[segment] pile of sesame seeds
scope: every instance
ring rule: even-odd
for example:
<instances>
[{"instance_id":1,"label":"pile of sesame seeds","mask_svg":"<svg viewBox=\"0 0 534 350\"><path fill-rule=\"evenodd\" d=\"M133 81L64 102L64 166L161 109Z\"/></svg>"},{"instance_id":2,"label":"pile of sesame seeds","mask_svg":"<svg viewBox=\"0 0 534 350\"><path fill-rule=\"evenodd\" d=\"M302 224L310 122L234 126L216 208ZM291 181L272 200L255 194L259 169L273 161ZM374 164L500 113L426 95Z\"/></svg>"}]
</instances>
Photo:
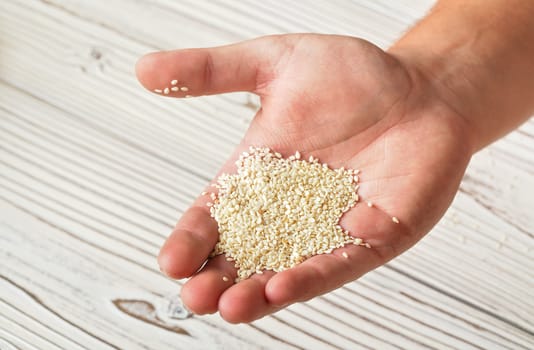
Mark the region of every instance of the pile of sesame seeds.
<instances>
[{"instance_id":1,"label":"pile of sesame seeds","mask_svg":"<svg viewBox=\"0 0 534 350\"><path fill-rule=\"evenodd\" d=\"M167 95L171 93L172 92L184 92L184 93L189 91L189 88L186 86L178 86L179 81L176 79L174 79L170 81L170 86L166 86L163 88L158 89L154 89L154 92L161 94ZM185 95L186 98L192 97L192 95Z\"/></svg>"},{"instance_id":2,"label":"pile of sesame seeds","mask_svg":"<svg viewBox=\"0 0 534 350\"><path fill-rule=\"evenodd\" d=\"M218 193L208 193L213 201L207 203L213 218L217 221L219 230L219 239L211 255L225 254L228 261L233 261L238 271L236 282L247 278L256 273L261 274L265 270L282 271L293 267L314 255L330 253L335 249L348 244L353 244L371 247L359 238L353 237L338 224L341 216L358 202L359 170L339 168L331 169L311 156L305 161L299 152L285 159L278 153L266 148L250 147L249 151L242 154L237 162L237 174L222 174L215 184ZM342 255L348 259L347 252Z\"/></svg>"}]
</instances>

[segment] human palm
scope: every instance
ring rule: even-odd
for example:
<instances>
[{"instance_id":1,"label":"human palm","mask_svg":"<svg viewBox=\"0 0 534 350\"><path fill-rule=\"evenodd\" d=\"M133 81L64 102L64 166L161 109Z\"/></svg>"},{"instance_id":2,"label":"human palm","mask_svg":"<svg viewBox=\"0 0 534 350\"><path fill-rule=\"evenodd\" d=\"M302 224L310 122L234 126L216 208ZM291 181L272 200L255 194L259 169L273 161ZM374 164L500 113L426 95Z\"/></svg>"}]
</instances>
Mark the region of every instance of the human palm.
<instances>
[{"instance_id":1,"label":"human palm","mask_svg":"<svg viewBox=\"0 0 534 350\"><path fill-rule=\"evenodd\" d=\"M360 169L360 201L373 203L372 207L360 202L342 217L341 226L371 245L371 249L350 245L336 250L331 254L314 256L296 267L279 273L268 271L237 283L232 282L236 275L235 267L221 255L212 259L199 271L218 239L217 225L205 204L209 199L202 195L183 216L160 252L159 263L164 272L174 278L191 277L182 289L182 298L187 307L197 314L219 312L228 322L249 322L298 301L303 301L337 288L395 257L414 244L438 221L452 200L471 154L464 120L452 110L436 92L432 84L406 62L401 62L368 42L349 37L305 34L266 37L221 48L184 50L151 54L141 59L137 66L139 80L151 90L167 85L175 77L181 77L181 83L190 88L187 93L195 96L233 91L250 91L261 96L261 107L239 146L220 171L228 173L235 172L235 161L240 153L250 146L266 146L287 156L299 150L305 158L311 155L330 166ZM171 92L168 96L183 97L185 92ZM392 222L393 215L400 219L400 223ZM348 259L342 257L341 252L347 252ZM222 280L222 276L230 277L229 281Z\"/></svg>"}]
</instances>

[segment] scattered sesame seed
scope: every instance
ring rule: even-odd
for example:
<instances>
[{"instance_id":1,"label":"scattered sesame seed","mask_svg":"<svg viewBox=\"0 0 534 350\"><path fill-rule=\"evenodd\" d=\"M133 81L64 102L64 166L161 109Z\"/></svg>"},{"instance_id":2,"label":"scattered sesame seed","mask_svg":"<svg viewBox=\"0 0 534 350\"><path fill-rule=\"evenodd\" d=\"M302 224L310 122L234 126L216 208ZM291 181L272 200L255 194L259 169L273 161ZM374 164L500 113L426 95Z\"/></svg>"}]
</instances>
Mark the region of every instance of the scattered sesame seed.
<instances>
[{"instance_id":1,"label":"scattered sesame seed","mask_svg":"<svg viewBox=\"0 0 534 350\"><path fill-rule=\"evenodd\" d=\"M393 218L392 216L392 221L397 224L399 224L399 219L398 218L394 216Z\"/></svg>"},{"instance_id":2,"label":"scattered sesame seed","mask_svg":"<svg viewBox=\"0 0 534 350\"><path fill-rule=\"evenodd\" d=\"M189 88L184 86L179 88L181 89L180 90L185 92L189 91Z\"/></svg>"},{"instance_id":3,"label":"scattered sesame seed","mask_svg":"<svg viewBox=\"0 0 534 350\"><path fill-rule=\"evenodd\" d=\"M162 93L162 90L160 89L154 89L154 92L158 93Z\"/></svg>"},{"instance_id":4,"label":"scattered sesame seed","mask_svg":"<svg viewBox=\"0 0 534 350\"><path fill-rule=\"evenodd\" d=\"M190 98L194 96L191 95L185 95L185 98Z\"/></svg>"},{"instance_id":5,"label":"scattered sesame seed","mask_svg":"<svg viewBox=\"0 0 534 350\"><path fill-rule=\"evenodd\" d=\"M359 178L357 175L353 177L355 183L358 183L359 182Z\"/></svg>"},{"instance_id":6,"label":"scattered sesame seed","mask_svg":"<svg viewBox=\"0 0 534 350\"><path fill-rule=\"evenodd\" d=\"M226 276L223 276L222 279L223 281L228 282L229 280L230 279Z\"/></svg>"},{"instance_id":7,"label":"scattered sesame seed","mask_svg":"<svg viewBox=\"0 0 534 350\"><path fill-rule=\"evenodd\" d=\"M361 172L360 169L355 169L357 170L353 170L353 174L356 175L357 175Z\"/></svg>"},{"instance_id":8,"label":"scattered sesame seed","mask_svg":"<svg viewBox=\"0 0 534 350\"><path fill-rule=\"evenodd\" d=\"M295 157L296 159L300 159L301 157L301 155L299 151L297 150L295 153Z\"/></svg>"},{"instance_id":9,"label":"scattered sesame seed","mask_svg":"<svg viewBox=\"0 0 534 350\"><path fill-rule=\"evenodd\" d=\"M176 85L178 82L179 81L175 79L171 81L171 85Z\"/></svg>"},{"instance_id":10,"label":"scattered sesame seed","mask_svg":"<svg viewBox=\"0 0 534 350\"><path fill-rule=\"evenodd\" d=\"M361 238L355 238L353 242L353 244L357 245L361 245L363 241Z\"/></svg>"},{"instance_id":11,"label":"scattered sesame seed","mask_svg":"<svg viewBox=\"0 0 534 350\"><path fill-rule=\"evenodd\" d=\"M163 93L167 95L168 93L169 95L169 89L167 86L163 91Z\"/></svg>"},{"instance_id":12,"label":"scattered sesame seed","mask_svg":"<svg viewBox=\"0 0 534 350\"><path fill-rule=\"evenodd\" d=\"M175 91L173 92L179 91L179 88L175 86L174 85L171 89L171 91Z\"/></svg>"},{"instance_id":13,"label":"scattered sesame seed","mask_svg":"<svg viewBox=\"0 0 534 350\"><path fill-rule=\"evenodd\" d=\"M373 207L373 203L369 201L367 203L368 207Z\"/></svg>"},{"instance_id":14,"label":"scattered sesame seed","mask_svg":"<svg viewBox=\"0 0 534 350\"><path fill-rule=\"evenodd\" d=\"M200 194L203 196L208 194L208 192L204 191Z\"/></svg>"},{"instance_id":15,"label":"scattered sesame seed","mask_svg":"<svg viewBox=\"0 0 534 350\"><path fill-rule=\"evenodd\" d=\"M348 255L347 252L343 252L342 255L344 258L348 259Z\"/></svg>"},{"instance_id":16,"label":"scattered sesame seed","mask_svg":"<svg viewBox=\"0 0 534 350\"><path fill-rule=\"evenodd\" d=\"M206 205L208 207L212 207L213 205L213 203L209 202L207 202Z\"/></svg>"}]
</instances>

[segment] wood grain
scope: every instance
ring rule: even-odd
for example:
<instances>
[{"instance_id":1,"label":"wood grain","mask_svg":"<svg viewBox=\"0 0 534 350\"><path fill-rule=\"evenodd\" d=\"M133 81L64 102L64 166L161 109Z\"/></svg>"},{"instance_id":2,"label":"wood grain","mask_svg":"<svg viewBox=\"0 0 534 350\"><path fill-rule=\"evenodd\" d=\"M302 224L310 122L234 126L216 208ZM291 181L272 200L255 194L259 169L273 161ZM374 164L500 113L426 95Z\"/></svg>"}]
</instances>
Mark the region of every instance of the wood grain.
<instances>
[{"instance_id":1,"label":"wood grain","mask_svg":"<svg viewBox=\"0 0 534 350\"><path fill-rule=\"evenodd\" d=\"M135 80L133 67L138 56L153 50L218 45L268 34L307 31L360 36L385 47L427 11L433 1L253 1L127 1L129 0L0 1L0 261L0 349L529 349L534 347L534 175L534 120L474 156L452 207L431 233L412 250L385 266L333 292L247 325L228 325L216 315L172 319L166 309L170 297L178 294L183 281L171 281L160 274L154 257L174 223L211 178L241 138L259 104L255 96L239 93L180 101L162 99L143 90Z\"/></svg>"}]
</instances>

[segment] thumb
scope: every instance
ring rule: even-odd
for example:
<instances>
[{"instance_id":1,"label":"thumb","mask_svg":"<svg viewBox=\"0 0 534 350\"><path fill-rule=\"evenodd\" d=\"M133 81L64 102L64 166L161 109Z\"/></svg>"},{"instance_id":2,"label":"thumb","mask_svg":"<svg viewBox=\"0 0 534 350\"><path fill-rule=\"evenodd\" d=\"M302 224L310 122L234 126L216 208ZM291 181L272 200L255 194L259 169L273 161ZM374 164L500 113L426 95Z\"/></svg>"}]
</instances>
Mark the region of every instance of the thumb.
<instances>
[{"instance_id":1,"label":"thumb","mask_svg":"<svg viewBox=\"0 0 534 350\"><path fill-rule=\"evenodd\" d=\"M139 59L136 65L136 72L138 79L145 88L154 92L174 97L184 97L224 93L224 92L247 91L261 94L261 90L273 77L273 62L277 61L283 51L278 37L264 37L229 45L211 48L189 49L156 52L148 54Z\"/></svg>"}]
</instances>

